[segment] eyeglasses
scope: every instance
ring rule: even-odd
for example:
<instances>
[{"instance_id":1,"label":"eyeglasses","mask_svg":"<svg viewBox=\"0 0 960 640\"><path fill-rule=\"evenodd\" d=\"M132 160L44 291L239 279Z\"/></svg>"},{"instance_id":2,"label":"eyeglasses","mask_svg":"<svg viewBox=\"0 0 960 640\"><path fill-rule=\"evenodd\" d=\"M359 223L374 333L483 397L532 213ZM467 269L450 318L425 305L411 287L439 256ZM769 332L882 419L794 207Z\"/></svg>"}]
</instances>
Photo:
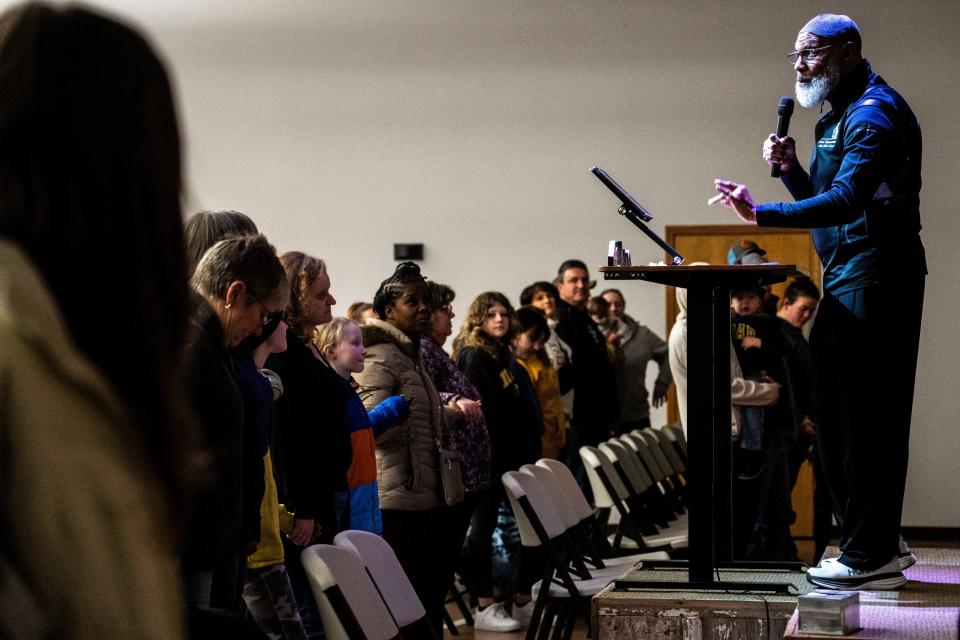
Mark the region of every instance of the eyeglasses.
<instances>
[{"instance_id":1,"label":"eyeglasses","mask_svg":"<svg viewBox=\"0 0 960 640\"><path fill-rule=\"evenodd\" d=\"M280 318L280 312L278 311L270 312L259 300L253 299L260 306L262 313L262 323L264 326L268 324L275 319Z\"/></svg>"},{"instance_id":2,"label":"eyeglasses","mask_svg":"<svg viewBox=\"0 0 960 640\"><path fill-rule=\"evenodd\" d=\"M839 43L835 43L819 47L809 48L790 52L786 55L792 64L795 64L798 58L804 62L810 62L820 58L820 52L839 45Z\"/></svg>"}]
</instances>

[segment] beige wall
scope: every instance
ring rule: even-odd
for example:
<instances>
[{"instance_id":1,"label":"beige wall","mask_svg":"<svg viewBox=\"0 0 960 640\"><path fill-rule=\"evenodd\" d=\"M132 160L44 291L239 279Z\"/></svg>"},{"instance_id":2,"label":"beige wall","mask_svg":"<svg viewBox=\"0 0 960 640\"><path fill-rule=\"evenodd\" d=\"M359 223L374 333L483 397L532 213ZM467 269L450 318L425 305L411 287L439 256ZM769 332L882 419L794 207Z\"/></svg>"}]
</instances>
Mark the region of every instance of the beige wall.
<instances>
[{"instance_id":1,"label":"beige wall","mask_svg":"<svg viewBox=\"0 0 960 640\"><path fill-rule=\"evenodd\" d=\"M543 0L537 2L231 1L115 1L117 8L146 25L172 63L179 87L188 145L191 208L235 208L249 213L280 250L301 249L328 259L340 313L355 299L370 299L379 281L393 270L392 242L424 242L424 273L456 288L458 314L480 290L499 289L515 300L525 283L551 277L557 264L568 256L602 264L608 239L624 239L638 260L659 259L657 249L615 214L617 202L587 171L593 163L604 167L656 215L654 225L732 223L729 213L704 206L715 176L746 181L759 201L786 197L759 157L761 141L774 128L777 98L792 93L792 73L785 56L805 19L829 7L816 2L632 2ZM925 131L923 217L930 268L904 525L960 527L960 460L957 314L960 307L960 282L954 262L960 230L956 209L958 77L958 2L861 2L831 4L858 20L865 36L865 56L907 97ZM663 293L655 284L625 284L629 312L658 330L663 330ZM806 159L816 110L798 110L792 128Z\"/></svg>"}]
</instances>

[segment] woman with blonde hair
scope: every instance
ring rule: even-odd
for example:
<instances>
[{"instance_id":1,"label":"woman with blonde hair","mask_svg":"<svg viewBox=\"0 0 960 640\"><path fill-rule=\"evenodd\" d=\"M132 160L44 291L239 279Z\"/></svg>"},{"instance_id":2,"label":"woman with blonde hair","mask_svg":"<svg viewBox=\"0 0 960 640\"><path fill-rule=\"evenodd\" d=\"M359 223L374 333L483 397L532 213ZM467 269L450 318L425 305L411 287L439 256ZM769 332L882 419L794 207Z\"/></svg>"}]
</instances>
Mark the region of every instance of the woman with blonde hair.
<instances>
[{"instance_id":1,"label":"woman with blonde hair","mask_svg":"<svg viewBox=\"0 0 960 640\"><path fill-rule=\"evenodd\" d=\"M329 543L343 526L337 516L337 492L347 491L347 473L352 461L351 441L345 418L346 404L342 394L342 379L324 363L311 343L316 327L330 322L336 300L330 292L331 282L326 263L319 258L297 251L281 253L280 260L285 273L289 299L282 314L287 326L287 352L270 355L266 367L278 374L284 385L284 393L278 401L272 452L277 475L279 500L294 514L293 527L284 542L288 568L303 623L310 637L319 637L322 632L318 610L300 562L301 549L315 541Z\"/></svg>"}]
</instances>

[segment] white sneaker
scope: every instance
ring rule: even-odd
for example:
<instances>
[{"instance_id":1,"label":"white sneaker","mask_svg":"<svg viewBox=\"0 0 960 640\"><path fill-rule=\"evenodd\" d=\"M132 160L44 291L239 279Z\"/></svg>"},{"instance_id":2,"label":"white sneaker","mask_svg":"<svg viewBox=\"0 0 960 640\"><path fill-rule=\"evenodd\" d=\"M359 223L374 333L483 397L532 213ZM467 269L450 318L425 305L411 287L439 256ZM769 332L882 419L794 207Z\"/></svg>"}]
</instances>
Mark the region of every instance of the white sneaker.
<instances>
[{"instance_id":1,"label":"white sneaker","mask_svg":"<svg viewBox=\"0 0 960 640\"><path fill-rule=\"evenodd\" d=\"M534 601L531 600L523 605L515 604L513 605L511 617L522 625L522 629L528 627L532 618L533 612L535 605Z\"/></svg>"},{"instance_id":2,"label":"white sneaker","mask_svg":"<svg viewBox=\"0 0 960 640\"><path fill-rule=\"evenodd\" d=\"M901 571L902 571L916 564L917 558L910 548L902 534L899 538L899 551L897 557Z\"/></svg>"},{"instance_id":3,"label":"white sneaker","mask_svg":"<svg viewBox=\"0 0 960 640\"><path fill-rule=\"evenodd\" d=\"M523 628L520 622L511 617L505 608L503 604L498 602L491 605L482 610L478 610L474 616L474 629L479 630L495 632L509 632L521 630Z\"/></svg>"},{"instance_id":4,"label":"white sneaker","mask_svg":"<svg viewBox=\"0 0 960 640\"><path fill-rule=\"evenodd\" d=\"M860 570L849 567L840 562L838 558L827 559L821 562L820 566L807 569L807 581L817 586L830 589L845 590L889 590L901 588L908 581L901 571L898 558L894 557L884 565L874 570Z\"/></svg>"}]
</instances>

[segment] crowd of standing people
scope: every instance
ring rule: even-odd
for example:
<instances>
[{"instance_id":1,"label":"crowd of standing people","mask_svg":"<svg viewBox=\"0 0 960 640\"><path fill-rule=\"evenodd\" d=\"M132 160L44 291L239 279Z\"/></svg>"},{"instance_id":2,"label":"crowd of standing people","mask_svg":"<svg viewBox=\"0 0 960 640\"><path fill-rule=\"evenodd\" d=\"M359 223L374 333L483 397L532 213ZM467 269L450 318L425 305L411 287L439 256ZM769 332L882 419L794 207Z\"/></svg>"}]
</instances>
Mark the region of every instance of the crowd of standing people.
<instances>
[{"instance_id":1,"label":"crowd of standing people","mask_svg":"<svg viewBox=\"0 0 960 640\"><path fill-rule=\"evenodd\" d=\"M686 406L684 317L679 317L669 344L629 315L623 292L611 288L592 299L589 270L580 260L565 260L552 281L537 281L520 292L518 309L503 292L485 291L472 301L449 354L443 347L453 332L453 288L428 280L415 263L403 262L372 291L372 302L352 304L348 318L334 318L331 274L324 260L301 251L277 252L249 216L236 211L198 212L183 223L180 137L168 74L149 44L134 29L86 9L26 3L0 15L0 522L3 634L27 630L23 637L280 638L322 638L321 618L299 559L302 548L351 528L379 534L390 544L425 607L427 624L439 633L444 600L457 572L478 602L477 629L516 631L529 620L531 588L542 573L543 559L528 550L519 556L515 600L509 607L493 591L492 540L504 494L500 475L544 456L563 460L583 479L579 448L646 425L676 376L681 412ZM801 331L816 310L821 294L808 280L788 286L775 317L761 314L764 292L747 288L732 292L733 391L739 479L756 498L741 500L741 555L763 559L791 558L789 493L815 434L811 352ZM880 571L895 539L893 521L884 517L885 535L872 557L851 541L842 560L868 573ZM459 456L463 494L446 490L440 462L445 451ZM719 186L724 202L764 218L743 190ZM845 527L877 515L848 510ZM650 363L658 368L651 394L645 384ZM869 73L857 56L846 73ZM106 302L124 314L120 321L103 313ZM834 295L823 303L840 315ZM851 504L863 488L853 484Z\"/></svg>"},{"instance_id":2,"label":"crowd of standing people","mask_svg":"<svg viewBox=\"0 0 960 640\"><path fill-rule=\"evenodd\" d=\"M474 301L450 356L442 347L452 333L452 289L426 279L415 264L403 263L372 292L373 302L350 309L357 319L334 318L330 274L325 261L297 250L278 253L249 216L235 211L200 212L183 221L180 135L169 77L149 43L131 27L87 9L27 2L0 15L0 484L0 634L4 637L321 638L320 616L298 557L304 547L350 527L380 534L391 544L438 631L444 597L458 569L480 600L478 619L499 630L520 624L491 599L490 533L502 495L498 475L545 454L562 458L575 446L561 396L574 388L580 413L616 394L604 340L567 292L569 270L543 289L550 299L515 311L507 297L490 291ZM438 445L461 454L464 498L449 505L441 485ZM529 606L530 587L541 574L536 557L524 559L514 616ZM609 407L600 427L580 416L582 431L594 441L619 418ZM588 370L596 364L608 385L598 389ZM123 313L122 320L102 313L107 306ZM109 273L110 290L98 286Z\"/></svg>"}]
</instances>

